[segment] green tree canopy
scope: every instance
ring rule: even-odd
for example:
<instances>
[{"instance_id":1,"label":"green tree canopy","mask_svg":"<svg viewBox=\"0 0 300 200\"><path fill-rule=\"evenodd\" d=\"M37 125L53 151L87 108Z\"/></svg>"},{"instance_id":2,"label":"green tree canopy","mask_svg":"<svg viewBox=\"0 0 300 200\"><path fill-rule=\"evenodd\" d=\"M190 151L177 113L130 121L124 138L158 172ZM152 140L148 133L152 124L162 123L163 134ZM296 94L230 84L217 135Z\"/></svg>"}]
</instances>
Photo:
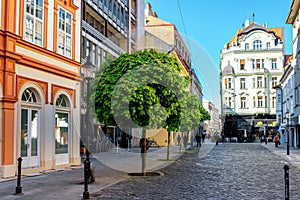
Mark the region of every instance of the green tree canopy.
<instances>
[{"instance_id":1,"label":"green tree canopy","mask_svg":"<svg viewBox=\"0 0 300 200\"><path fill-rule=\"evenodd\" d=\"M176 58L172 57L165 53L161 53L154 50L145 50L129 54L123 54L118 58L108 63L103 72L97 73L93 84L96 90L93 96L95 104L95 111L97 119L107 125L117 125L122 128L127 127L143 127L148 129L165 127L170 131L175 131L181 129L190 129L197 126L206 119L208 113L204 110L197 97L186 91L189 81L189 77L184 77L181 73L181 67Z\"/></svg>"}]
</instances>

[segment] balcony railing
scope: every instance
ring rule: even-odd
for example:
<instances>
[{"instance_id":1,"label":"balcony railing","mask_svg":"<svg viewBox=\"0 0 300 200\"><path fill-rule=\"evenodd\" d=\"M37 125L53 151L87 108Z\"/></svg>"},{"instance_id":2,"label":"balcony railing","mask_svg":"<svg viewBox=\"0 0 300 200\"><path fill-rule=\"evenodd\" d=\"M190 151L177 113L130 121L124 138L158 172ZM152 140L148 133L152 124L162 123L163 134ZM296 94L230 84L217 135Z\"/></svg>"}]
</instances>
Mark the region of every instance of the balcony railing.
<instances>
[{"instance_id":1,"label":"balcony railing","mask_svg":"<svg viewBox=\"0 0 300 200\"><path fill-rule=\"evenodd\" d=\"M83 20L82 21L82 28L88 32L88 33L92 35L97 39L101 41L109 47L115 52L119 54L124 53L124 49L123 51L119 46L112 42L109 38L105 37L105 36L95 29L93 27Z\"/></svg>"}]
</instances>

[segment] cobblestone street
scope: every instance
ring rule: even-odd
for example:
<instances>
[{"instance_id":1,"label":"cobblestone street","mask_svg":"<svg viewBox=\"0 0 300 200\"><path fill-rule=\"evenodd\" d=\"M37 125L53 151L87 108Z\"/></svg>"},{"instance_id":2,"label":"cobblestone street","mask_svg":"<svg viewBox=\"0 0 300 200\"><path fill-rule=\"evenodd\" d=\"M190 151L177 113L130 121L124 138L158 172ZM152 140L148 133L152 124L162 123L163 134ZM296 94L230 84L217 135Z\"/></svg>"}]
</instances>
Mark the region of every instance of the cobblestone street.
<instances>
[{"instance_id":1,"label":"cobblestone street","mask_svg":"<svg viewBox=\"0 0 300 200\"><path fill-rule=\"evenodd\" d=\"M286 163L290 165L290 199L300 199L300 170L288 163L259 144L243 144L225 143L214 147L207 155L203 155L202 148L199 154L197 149L191 150L174 163L159 171L165 175L153 177L133 177L93 194L93 198L100 199L192 199L280 199L284 199L284 172L283 167Z\"/></svg>"}]
</instances>

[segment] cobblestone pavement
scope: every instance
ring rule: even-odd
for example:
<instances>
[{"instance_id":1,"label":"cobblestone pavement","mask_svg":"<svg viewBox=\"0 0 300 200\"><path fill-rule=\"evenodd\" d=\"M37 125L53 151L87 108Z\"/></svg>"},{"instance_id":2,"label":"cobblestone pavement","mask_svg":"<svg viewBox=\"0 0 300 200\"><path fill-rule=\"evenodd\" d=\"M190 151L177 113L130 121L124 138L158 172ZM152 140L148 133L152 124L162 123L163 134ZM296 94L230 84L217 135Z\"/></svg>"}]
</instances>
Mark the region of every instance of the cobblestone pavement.
<instances>
[{"instance_id":1,"label":"cobblestone pavement","mask_svg":"<svg viewBox=\"0 0 300 200\"><path fill-rule=\"evenodd\" d=\"M244 144L225 143L214 147L206 156L203 156L202 149L199 154L197 149L191 150L183 156L176 162L159 171L163 173L163 176L144 177L134 177L118 183L104 189L99 192L92 195L94 199L112 199L116 200L121 199L148 199L210 199L239 199L248 199L263 200L284 199L284 172L283 167L287 162L259 144ZM290 199L300 199L300 169L291 165L290 174Z\"/></svg>"}]
</instances>

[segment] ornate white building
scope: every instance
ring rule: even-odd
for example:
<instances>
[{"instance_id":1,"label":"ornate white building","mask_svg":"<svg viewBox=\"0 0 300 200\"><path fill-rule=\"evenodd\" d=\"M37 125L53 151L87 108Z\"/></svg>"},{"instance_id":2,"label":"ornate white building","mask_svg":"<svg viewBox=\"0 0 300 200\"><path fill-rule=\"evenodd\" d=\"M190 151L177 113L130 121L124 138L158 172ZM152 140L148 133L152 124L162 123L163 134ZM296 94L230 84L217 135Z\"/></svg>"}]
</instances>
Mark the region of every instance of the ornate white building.
<instances>
[{"instance_id":1,"label":"ornate white building","mask_svg":"<svg viewBox=\"0 0 300 200\"><path fill-rule=\"evenodd\" d=\"M229 41L221 52L221 102L223 126L223 131L226 137L234 137L241 138L246 137L251 140L253 134L259 135L264 134L269 134L275 130L276 122L276 90L272 88L277 85L282 75L284 55L284 45L283 28L268 28L266 24L263 26L254 22L250 24L247 19L244 27L237 31L232 40Z\"/></svg>"}]
</instances>

